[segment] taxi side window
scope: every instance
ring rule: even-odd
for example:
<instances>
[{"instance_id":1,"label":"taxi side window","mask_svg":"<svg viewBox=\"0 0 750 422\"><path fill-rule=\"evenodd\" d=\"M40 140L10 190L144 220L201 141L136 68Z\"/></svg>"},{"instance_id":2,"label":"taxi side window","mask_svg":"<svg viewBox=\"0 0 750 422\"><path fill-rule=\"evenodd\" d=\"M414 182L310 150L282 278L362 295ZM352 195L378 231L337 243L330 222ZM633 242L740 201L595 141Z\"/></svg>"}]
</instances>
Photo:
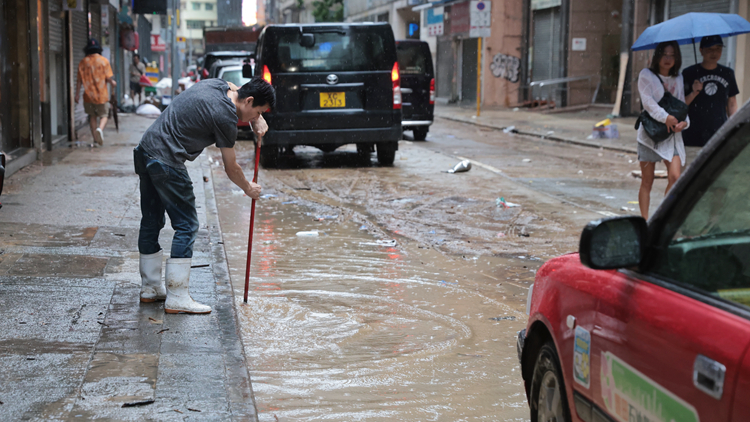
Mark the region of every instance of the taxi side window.
<instances>
[{"instance_id":1,"label":"taxi side window","mask_svg":"<svg viewBox=\"0 0 750 422\"><path fill-rule=\"evenodd\" d=\"M676 281L697 288L724 299L750 307L750 182L750 130L746 127L734 135L743 137L739 142L745 147L732 157L731 161L707 187L670 240L665 250L660 251L652 271Z\"/></svg>"}]
</instances>

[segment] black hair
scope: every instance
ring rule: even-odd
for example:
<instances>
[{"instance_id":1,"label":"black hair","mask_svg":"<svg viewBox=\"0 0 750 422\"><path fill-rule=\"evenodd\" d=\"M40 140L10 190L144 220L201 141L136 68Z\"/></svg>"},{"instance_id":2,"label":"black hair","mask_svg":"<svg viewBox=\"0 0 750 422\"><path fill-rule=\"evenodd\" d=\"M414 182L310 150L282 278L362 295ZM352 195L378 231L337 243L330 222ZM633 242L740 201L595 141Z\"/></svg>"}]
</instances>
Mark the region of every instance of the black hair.
<instances>
[{"instance_id":1,"label":"black hair","mask_svg":"<svg viewBox=\"0 0 750 422\"><path fill-rule=\"evenodd\" d=\"M255 76L248 82L241 87L238 92L238 99L244 99L249 97L253 97L253 107L267 105L271 108L275 108L275 90L272 85L259 76Z\"/></svg>"},{"instance_id":2,"label":"black hair","mask_svg":"<svg viewBox=\"0 0 750 422\"><path fill-rule=\"evenodd\" d=\"M137 53L133 55L134 59L136 57L140 59L141 58L139 54Z\"/></svg>"},{"instance_id":3,"label":"black hair","mask_svg":"<svg viewBox=\"0 0 750 422\"><path fill-rule=\"evenodd\" d=\"M669 76L678 76L682 63L680 47L676 41L670 41L668 42L663 42L658 44L655 50L651 63L650 68L654 73L659 74L660 70L659 64L661 59L664 55L664 52L667 46L672 46L674 51L674 57L675 61L673 66L668 73Z\"/></svg>"}]
</instances>

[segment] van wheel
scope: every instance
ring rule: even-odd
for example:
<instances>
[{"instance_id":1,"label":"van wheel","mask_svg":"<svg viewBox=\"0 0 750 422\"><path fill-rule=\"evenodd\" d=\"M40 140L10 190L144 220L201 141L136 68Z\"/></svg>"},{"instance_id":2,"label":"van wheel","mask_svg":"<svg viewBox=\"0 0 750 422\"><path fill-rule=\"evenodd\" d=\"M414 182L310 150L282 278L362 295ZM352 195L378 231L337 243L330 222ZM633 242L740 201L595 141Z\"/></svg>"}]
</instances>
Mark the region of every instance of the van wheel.
<instances>
[{"instance_id":1,"label":"van wheel","mask_svg":"<svg viewBox=\"0 0 750 422\"><path fill-rule=\"evenodd\" d=\"M378 144L376 149L378 161L381 165L385 165L387 166L392 165L395 159L395 155L397 148L397 142L383 142Z\"/></svg>"},{"instance_id":2,"label":"van wheel","mask_svg":"<svg viewBox=\"0 0 750 422\"><path fill-rule=\"evenodd\" d=\"M419 141L424 141L426 138L429 128L430 127L419 127L421 128L417 128L413 129L414 140Z\"/></svg>"},{"instance_id":3,"label":"van wheel","mask_svg":"<svg viewBox=\"0 0 750 422\"><path fill-rule=\"evenodd\" d=\"M553 342L549 341L540 348L532 378L530 407L531 413L531 422L567 422L571 421L566 392L558 355Z\"/></svg>"},{"instance_id":4,"label":"van wheel","mask_svg":"<svg viewBox=\"0 0 750 422\"><path fill-rule=\"evenodd\" d=\"M275 146L265 146L260 149L260 164L265 168L271 168L276 167L278 161L279 153L279 148Z\"/></svg>"}]
</instances>

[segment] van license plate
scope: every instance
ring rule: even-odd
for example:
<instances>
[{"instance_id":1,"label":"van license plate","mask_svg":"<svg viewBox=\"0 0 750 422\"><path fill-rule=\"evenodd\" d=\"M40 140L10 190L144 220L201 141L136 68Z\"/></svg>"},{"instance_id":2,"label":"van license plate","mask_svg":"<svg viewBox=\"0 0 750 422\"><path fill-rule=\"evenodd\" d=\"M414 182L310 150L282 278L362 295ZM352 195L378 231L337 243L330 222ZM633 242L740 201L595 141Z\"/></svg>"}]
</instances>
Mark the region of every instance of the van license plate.
<instances>
[{"instance_id":1,"label":"van license plate","mask_svg":"<svg viewBox=\"0 0 750 422\"><path fill-rule=\"evenodd\" d=\"M345 107L345 92L321 92L320 95L320 108L338 108Z\"/></svg>"}]
</instances>

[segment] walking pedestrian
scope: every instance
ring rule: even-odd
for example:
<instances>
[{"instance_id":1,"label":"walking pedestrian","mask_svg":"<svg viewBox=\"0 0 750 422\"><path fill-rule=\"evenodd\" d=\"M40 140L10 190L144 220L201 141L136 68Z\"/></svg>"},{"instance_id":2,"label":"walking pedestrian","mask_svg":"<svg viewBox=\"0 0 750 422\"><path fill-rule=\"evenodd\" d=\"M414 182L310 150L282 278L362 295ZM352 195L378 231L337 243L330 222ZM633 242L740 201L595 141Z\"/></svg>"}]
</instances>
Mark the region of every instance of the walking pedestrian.
<instances>
[{"instance_id":1,"label":"walking pedestrian","mask_svg":"<svg viewBox=\"0 0 750 422\"><path fill-rule=\"evenodd\" d=\"M199 226L192 181L184 164L186 160L192 161L199 156L205 147L214 144L220 149L226 174L249 197L257 199L262 191L260 186L247 180L236 158L234 147L237 136L237 121L250 122L256 135L261 136L269 129L261 113L275 106L275 92L272 86L260 77L255 77L239 89L218 78L202 81L179 95L149 128L134 151L135 172L140 176L141 209L142 213L138 243L142 284L140 302L152 302L166 299L165 308L166 313L211 313L211 307L194 301L189 292L189 280L193 247ZM165 224L165 211L169 215L174 232L170 258L166 260L165 282L161 280L162 250L158 241L159 233Z\"/></svg>"},{"instance_id":2,"label":"walking pedestrian","mask_svg":"<svg viewBox=\"0 0 750 422\"><path fill-rule=\"evenodd\" d=\"M84 49L86 55L78 65L75 94L75 103L79 102L81 85L84 89L84 109L89 118L89 123L93 138L98 145L103 145L103 131L107 124L109 109L109 96L107 88L107 82L114 88L117 84L113 77L113 73L109 61L101 55L102 49L97 40L91 38Z\"/></svg>"},{"instance_id":3,"label":"walking pedestrian","mask_svg":"<svg viewBox=\"0 0 750 422\"><path fill-rule=\"evenodd\" d=\"M141 99L142 86L140 84L141 76L145 75L146 71L145 65L140 62L140 58L139 54L134 54L132 60L130 67L130 93L135 105L137 106L140 105ZM139 100L135 101L136 95L137 95Z\"/></svg>"},{"instance_id":4,"label":"walking pedestrian","mask_svg":"<svg viewBox=\"0 0 750 422\"><path fill-rule=\"evenodd\" d=\"M685 150L681 132L690 126L690 119L680 122L661 107L658 103L664 95L665 90L681 101L685 102L683 76L678 73L682 63L679 46L675 41L657 44L650 66L639 73L638 86L642 105L652 118L661 123L665 123L668 129L674 135L661 142L656 142L649 137L642 124L639 128L637 134L638 145L637 149L642 175L639 193L639 208L644 219L648 219L650 200L650 193L653 185L656 163L663 161L667 168L668 176L668 183L665 193L669 191L681 174L681 166L685 161Z\"/></svg>"},{"instance_id":5,"label":"walking pedestrian","mask_svg":"<svg viewBox=\"0 0 750 422\"><path fill-rule=\"evenodd\" d=\"M731 68L719 64L724 46L721 36L709 36L701 38L700 45L700 51L703 58L702 62L686 68L682 73L685 84L686 102L689 106L689 116L691 120L691 127L683 132L683 139L691 162L697 153L738 108L736 96L739 92L734 72Z\"/></svg>"}]
</instances>

